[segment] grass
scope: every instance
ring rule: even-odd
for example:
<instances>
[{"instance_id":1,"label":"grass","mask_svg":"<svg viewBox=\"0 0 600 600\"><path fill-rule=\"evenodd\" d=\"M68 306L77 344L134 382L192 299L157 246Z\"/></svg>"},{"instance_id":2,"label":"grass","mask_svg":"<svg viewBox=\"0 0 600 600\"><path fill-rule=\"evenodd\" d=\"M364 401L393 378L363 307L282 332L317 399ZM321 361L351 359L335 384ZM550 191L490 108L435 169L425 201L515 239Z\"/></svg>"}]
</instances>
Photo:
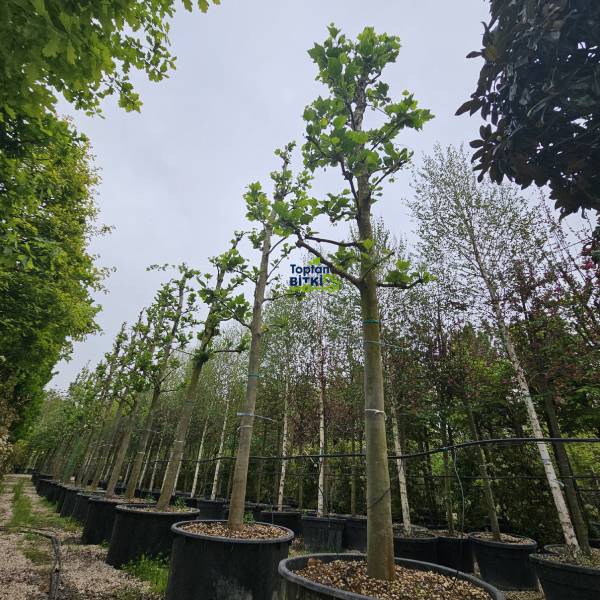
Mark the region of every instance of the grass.
<instances>
[{"instance_id":1,"label":"grass","mask_svg":"<svg viewBox=\"0 0 600 600\"><path fill-rule=\"evenodd\" d=\"M168 558L159 558L151 559L144 556L137 561L130 563L123 568L126 572L140 579L149 583L153 592L159 595L163 596L166 592L168 577Z\"/></svg>"},{"instance_id":2,"label":"grass","mask_svg":"<svg viewBox=\"0 0 600 600\"><path fill-rule=\"evenodd\" d=\"M42 506L49 511L33 511L31 500L24 492L24 481L18 481L13 488L13 494L12 503L13 513L8 525L14 527L50 528L73 532L78 530L79 526L77 522L70 518L63 518L54 512L55 505L45 500L41 501Z\"/></svg>"}]
</instances>

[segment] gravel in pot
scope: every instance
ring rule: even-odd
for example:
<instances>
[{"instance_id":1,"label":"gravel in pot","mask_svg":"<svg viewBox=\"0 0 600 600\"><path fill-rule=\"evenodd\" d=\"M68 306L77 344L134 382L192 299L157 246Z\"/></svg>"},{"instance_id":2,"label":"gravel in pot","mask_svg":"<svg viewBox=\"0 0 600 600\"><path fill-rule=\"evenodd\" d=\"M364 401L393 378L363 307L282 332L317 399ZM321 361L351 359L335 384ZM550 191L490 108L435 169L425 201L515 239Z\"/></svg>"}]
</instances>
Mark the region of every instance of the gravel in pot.
<instances>
[{"instance_id":1,"label":"gravel in pot","mask_svg":"<svg viewBox=\"0 0 600 600\"><path fill-rule=\"evenodd\" d=\"M535 569L545 596L546 600L598 600L600 596L600 550L593 549L591 557L582 556L575 559L569 555L566 547L561 545L551 545L544 547L548 554L531 554L529 558Z\"/></svg>"},{"instance_id":2,"label":"gravel in pot","mask_svg":"<svg viewBox=\"0 0 600 600\"><path fill-rule=\"evenodd\" d=\"M531 539L515 535L501 534L501 541L494 540L490 532L479 532L469 534L471 545L482 579L503 590L537 590L537 580L534 568L528 558L537 549L537 542Z\"/></svg>"},{"instance_id":3,"label":"gravel in pot","mask_svg":"<svg viewBox=\"0 0 600 600\"><path fill-rule=\"evenodd\" d=\"M184 519L195 519L199 514L198 509L192 510L187 507L171 507L167 510L159 511L150 506L120 505L115 508L115 517L106 562L111 565L119 568L144 556L153 558L170 555L173 536L170 526Z\"/></svg>"},{"instance_id":4,"label":"gravel in pot","mask_svg":"<svg viewBox=\"0 0 600 600\"><path fill-rule=\"evenodd\" d=\"M438 537L433 533L421 527L412 527L408 533L402 525L394 525L394 556L398 558L402 558L432 563L437 563L437 551Z\"/></svg>"},{"instance_id":5,"label":"gravel in pot","mask_svg":"<svg viewBox=\"0 0 600 600\"><path fill-rule=\"evenodd\" d=\"M172 526L174 537L171 555L166 600L231 600L236 599L273 600L279 585L277 570L279 562L287 556L290 543L294 536L293 532L285 528L263 523L244 524L240 530L230 531L225 520L180 521Z\"/></svg>"},{"instance_id":6,"label":"gravel in pot","mask_svg":"<svg viewBox=\"0 0 600 600\"><path fill-rule=\"evenodd\" d=\"M366 556L355 554L317 554L294 557L280 562L279 571L282 580L279 600L323 600L332 599L355 600L490 600L505 600L504 594L490 585L471 575L455 571L438 565L405 559L396 558L396 579L390 582L369 578L366 574Z\"/></svg>"}]
</instances>

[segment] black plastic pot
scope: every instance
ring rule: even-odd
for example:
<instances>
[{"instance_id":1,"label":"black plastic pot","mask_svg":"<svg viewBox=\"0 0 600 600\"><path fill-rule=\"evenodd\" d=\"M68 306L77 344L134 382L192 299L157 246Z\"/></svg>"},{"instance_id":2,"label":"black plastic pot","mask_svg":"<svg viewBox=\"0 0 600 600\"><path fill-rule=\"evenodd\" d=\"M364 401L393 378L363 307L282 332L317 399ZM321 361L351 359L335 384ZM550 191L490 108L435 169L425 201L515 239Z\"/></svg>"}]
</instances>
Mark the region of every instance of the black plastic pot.
<instances>
[{"instance_id":1,"label":"black plastic pot","mask_svg":"<svg viewBox=\"0 0 600 600\"><path fill-rule=\"evenodd\" d=\"M197 499L196 505L200 512L199 518L207 520L223 520L226 501L222 499L215 500L205 499Z\"/></svg>"},{"instance_id":2,"label":"black plastic pot","mask_svg":"<svg viewBox=\"0 0 600 600\"><path fill-rule=\"evenodd\" d=\"M342 548L345 519L325 516L324 517L308 516L305 515L301 517L301 523L305 547L312 551L326 550L339 552Z\"/></svg>"},{"instance_id":3,"label":"black plastic pot","mask_svg":"<svg viewBox=\"0 0 600 600\"><path fill-rule=\"evenodd\" d=\"M61 486L59 482L53 480L50 483L48 488L46 497L48 501L54 504L57 504L60 492Z\"/></svg>"},{"instance_id":4,"label":"black plastic pot","mask_svg":"<svg viewBox=\"0 0 600 600\"><path fill-rule=\"evenodd\" d=\"M77 495L82 489L70 487L66 489L64 495L60 511L60 517L71 517L74 509Z\"/></svg>"},{"instance_id":5,"label":"black plastic pot","mask_svg":"<svg viewBox=\"0 0 600 600\"><path fill-rule=\"evenodd\" d=\"M72 513L71 517L80 523L84 524L87 518L88 505L88 501L91 495L90 493L83 492L79 492L75 498L75 502Z\"/></svg>"},{"instance_id":6,"label":"black plastic pot","mask_svg":"<svg viewBox=\"0 0 600 600\"><path fill-rule=\"evenodd\" d=\"M174 497L174 501L183 501L187 507L192 508L197 508L197 498L191 497L189 493L177 492Z\"/></svg>"},{"instance_id":7,"label":"black plastic pot","mask_svg":"<svg viewBox=\"0 0 600 600\"><path fill-rule=\"evenodd\" d=\"M394 557L430 563L437 563L437 552L438 536L433 535L426 537L404 537L394 536Z\"/></svg>"},{"instance_id":8,"label":"black plastic pot","mask_svg":"<svg viewBox=\"0 0 600 600\"><path fill-rule=\"evenodd\" d=\"M439 535L437 545L437 564L466 573L474 573L474 561L470 538L466 537L452 537L444 535Z\"/></svg>"},{"instance_id":9,"label":"black plastic pot","mask_svg":"<svg viewBox=\"0 0 600 600\"><path fill-rule=\"evenodd\" d=\"M57 493L56 498L56 506L55 508L56 512L60 513L65 496L69 488L63 484L59 484Z\"/></svg>"},{"instance_id":10,"label":"black plastic pot","mask_svg":"<svg viewBox=\"0 0 600 600\"><path fill-rule=\"evenodd\" d=\"M47 496L51 481L48 477L43 479L39 479L37 485L37 491L38 495L43 496L41 497L47 498Z\"/></svg>"},{"instance_id":11,"label":"black plastic pot","mask_svg":"<svg viewBox=\"0 0 600 600\"><path fill-rule=\"evenodd\" d=\"M364 516L349 516L345 519L345 523L343 537L343 547L350 550L358 550L362 552L365 552L367 548L367 518Z\"/></svg>"},{"instance_id":12,"label":"black plastic pot","mask_svg":"<svg viewBox=\"0 0 600 600\"><path fill-rule=\"evenodd\" d=\"M301 513L298 511L261 511L259 521L268 523L284 527L293 531L295 535L300 535L301 528L300 521Z\"/></svg>"},{"instance_id":13,"label":"black plastic pot","mask_svg":"<svg viewBox=\"0 0 600 600\"><path fill-rule=\"evenodd\" d=\"M105 542L109 542L111 538L115 515L115 508L120 504L125 504L124 500L107 499L102 496L91 496L88 500L88 509L81 540L83 544L99 544Z\"/></svg>"},{"instance_id":14,"label":"black plastic pot","mask_svg":"<svg viewBox=\"0 0 600 600\"><path fill-rule=\"evenodd\" d=\"M471 546L481 574L482 579L500 589L505 590L537 590L537 581L535 571L528 557L537 549L537 542L524 539L520 544L506 543L480 538L475 534L470 534Z\"/></svg>"},{"instance_id":15,"label":"black plastic pot","mask_svg":"<svg viewBox=\"0 0 600 600\"><path fill-rule=\"evenodd\" d=\"M172 526L174 537L166 596L166 600L230 600L238 599L270 600L274 598L279 585L277 570L279 562L287 557L290 543L294 536L292 531L281 527L281 538L265 540L247 540L213 537L186 532L181 526L186 522L181 522Z\"/></svg>"},{"instance_id":16,"label":"black plastic pot","mask_svg":"<svg viewBox=\"0 0 600 600\"><path fill-rule=\"evenodd\" d=\"M281 577L281 587L279 600L326 600L331 599L354 600L370 600L371 597L344 591L319 584L299 576L296 572L306 567L310 559L317 559L327 563L336 560L351 561L360 560L364 561L367 556L356 554L316 554L314 555L305 555L287 559L280 562L278 570ZM396 564L406 568L437 573L469 582L476 587L487 592L490 600L505 600L505 596L501 591L471 575L455 571L442 566L406 559L395 558Z\"/></svg>"},{"instance_id":17,"label":"black plastic pot","mask_svg":"<svg viewBox=\"0 0 600 600\"><path fill-rule=\"evenodd\" d=\"M170 555L173 538L171 527L175 522L180 522L182 518L195 519L199 514L199 510L192 510L184 512L152 512L140 510L130 505L116 506L114 523L106 563L116 567L120 567L130 562L138 560L142 555L149 557L168 556Z\"/></svg>"},{"instance_id":18,"label":"black plastic pot","mask_svg":"<svg viewBox=\"0 0 600 600\"><path fill-rule=\"evenodd\" d=\"M600 569L574 565L546 558L543 554L531 554L529 558L534 567L543 590L546 600L598 600L600 596ZM558 546L547 546L546 550L551 551Z\"/></svg>"}]
</instances>

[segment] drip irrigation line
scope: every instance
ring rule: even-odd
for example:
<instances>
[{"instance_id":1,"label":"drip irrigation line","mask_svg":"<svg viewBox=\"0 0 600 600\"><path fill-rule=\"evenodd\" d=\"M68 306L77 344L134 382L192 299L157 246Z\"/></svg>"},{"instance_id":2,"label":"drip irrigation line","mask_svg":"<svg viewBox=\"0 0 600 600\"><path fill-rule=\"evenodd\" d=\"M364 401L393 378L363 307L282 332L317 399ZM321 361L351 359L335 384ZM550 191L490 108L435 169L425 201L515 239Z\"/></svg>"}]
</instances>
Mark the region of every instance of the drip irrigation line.
<instances>
[{"instance_id":1,"label":"drip irrigation line","mask_svg":"<svg viewBox=\"0 0 600 600\"><path fill-rule=\"evenodd\" d=\"M528 437L524 438L498 438L463 442L458 444L440 447L420 452L404 454L388 454L388 460L404 460L432 455L471 447L493 445L514 445L536 443L600 443L600 438L559 438L547 437L537 438ZM344 458L366 458L366 453L326 453L324 454L313 454L262 456L250 456L249 460L284 460ZM197 460L193 459L181 459L181 462L202 463L214 462L220 460L235 460L236 456L223 456L213 458ZM154 463L170 462L168 459L150 461Z\"/></svg>"}]
</instances>

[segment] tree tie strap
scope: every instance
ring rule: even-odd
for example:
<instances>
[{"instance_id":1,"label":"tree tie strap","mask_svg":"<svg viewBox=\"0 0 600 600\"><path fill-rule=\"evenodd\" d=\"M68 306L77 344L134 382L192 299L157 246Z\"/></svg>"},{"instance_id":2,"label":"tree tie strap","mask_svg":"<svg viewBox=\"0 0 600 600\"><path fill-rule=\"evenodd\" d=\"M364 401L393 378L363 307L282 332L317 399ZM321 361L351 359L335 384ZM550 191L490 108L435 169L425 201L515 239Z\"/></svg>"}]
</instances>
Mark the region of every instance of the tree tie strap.
<instances>
[{"instance_id":1,"label":"tree tie strap","mask_svg":"<svg viewBox=\"0 0 600 600\"><path fill-rule=\"evenodd\" d=\"M380 320L374 319L366 319L362 321L364 325L365 324L380 324Z\"/></svg>"}]
</instances>

